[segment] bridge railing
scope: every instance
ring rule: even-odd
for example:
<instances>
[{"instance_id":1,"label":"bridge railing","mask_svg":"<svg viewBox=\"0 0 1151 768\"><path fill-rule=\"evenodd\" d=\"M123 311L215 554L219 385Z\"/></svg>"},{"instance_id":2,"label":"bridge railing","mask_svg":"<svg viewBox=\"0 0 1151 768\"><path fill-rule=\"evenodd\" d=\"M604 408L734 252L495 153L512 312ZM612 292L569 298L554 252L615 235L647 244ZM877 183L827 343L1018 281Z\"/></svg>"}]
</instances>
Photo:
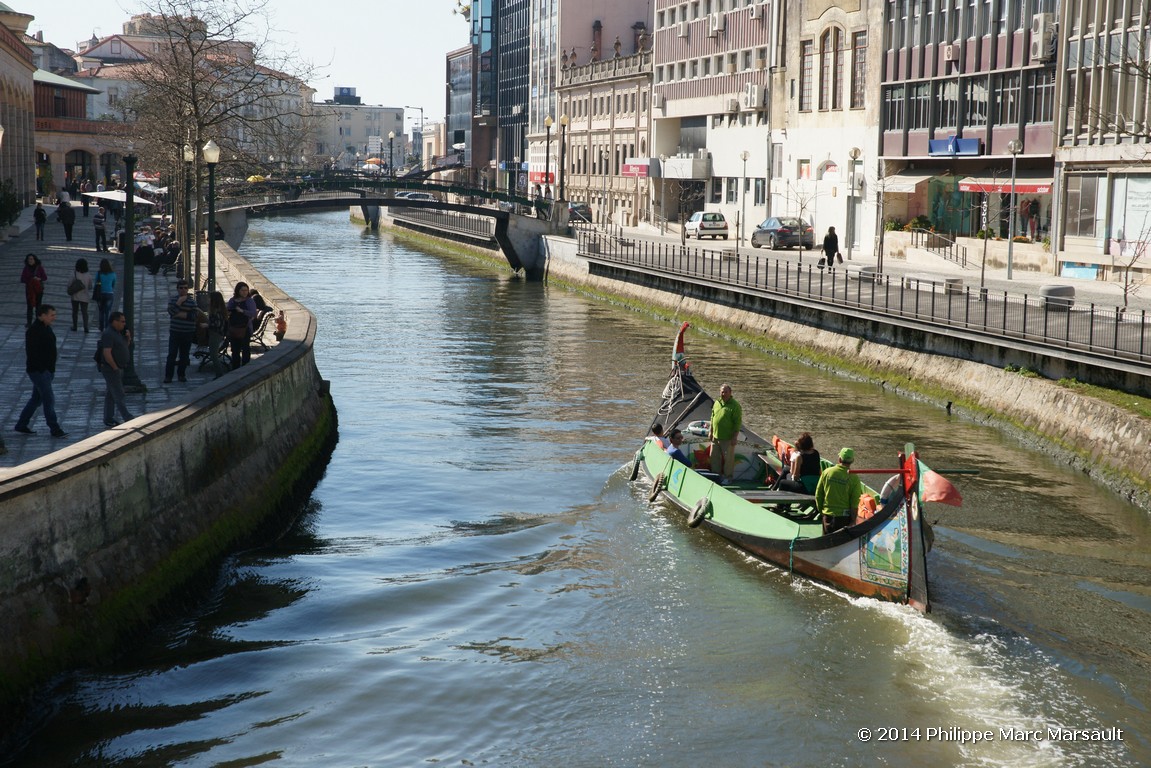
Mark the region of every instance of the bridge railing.
<instances>
[{"instance_id":1,"label":"bridge railing","mask_svg":"<svg viewBox=\"0 0 1151 768\"><path fill-rule=\"evenodd\" d=\"M495 220L487 217L453 211L440 211L428 209L406 208L398 208L390 213L393 218L429 226L441 230L446 230L479 238L490 239L495 237Z\"/></svg>"},{"instance_id":2,"label":"bridge railing","mask_svg":"<svg viewBox=\"0 0 1151 768\"><path fill-rule=\"evenodd\" d=\"M848 265L832 270L749 252L737 254L734 249L714 250L637 239L621 242L597 232L577 232L578 252L592 260L614 263L656 274L667 274L692 280L841 307L850 311L881 314L964 331L1114 359L1151 363L1151 334L1146 311L1079 303L1070 298L987 291L960 285L955 279L928 280L906 275L873 273Z\"/></svg>"}]
</instances>

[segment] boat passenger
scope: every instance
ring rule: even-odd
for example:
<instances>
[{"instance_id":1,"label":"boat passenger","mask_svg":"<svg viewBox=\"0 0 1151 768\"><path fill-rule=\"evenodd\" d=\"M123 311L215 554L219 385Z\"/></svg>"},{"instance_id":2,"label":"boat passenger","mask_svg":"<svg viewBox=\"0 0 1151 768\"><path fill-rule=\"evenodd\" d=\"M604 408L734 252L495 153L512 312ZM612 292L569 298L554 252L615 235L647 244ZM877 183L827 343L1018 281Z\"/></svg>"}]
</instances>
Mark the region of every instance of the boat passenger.
<instances>
[{"instance_id":1,"label":"boat passenger","mask_svg":"<svg viewBox=\"0 0 1151 768\"><path fill-rule=\"evenodd\" d=\"M663 425L657 422L652 425L651 430L652 435L647 438L647 439L658 443L663 450L665 451L671 447L671 443L668 437L664 435L664 430Z\"/></svg>"},{"instance_id":2,"label":"boat passenger","mask_svg":"<svg viewBox=\"0 0 1151 768\"><path fill-rule=\"evenodd\" d=\"M709 436L711 444L710 467L712 472L720 476L720 483L726 485L734 480L735 450L742 425L742 410L740 404L734 399L731 384L724 383L721 387L719 399L714 401L709 426Z\"/></svg>"},{"instance_id":3,"label":"boat passenger","mask_svg":"<svg viewBox=\"0 0 1151 768\"><path fill-rule=\"evenodd\" d=\"M684 438L681 430L676 428L671 431L669 438L670 446L666 449L666 453L674 459L685 465L689 465L688 457L681 451L680 446L683 442Z\"/></svg>"},{"instance_id":4,"label":"boat passenger","mask_svg":"<svg viewBox=\"0 0 1151 768\"><path fill-rule=\"evenodd\" d=\"M820 476L815 492L816 504L822 515L823 531L824 536L852 524L863 492L862 483L857 475L851 474L849 470L854 458L854 450L845 446L839 453L837 464L824 470Z\"/></svg>"},{"instance_id":5,"label":"boat passenger","mask_svg":"<svg viewBox=\"0 0 1151 768\"><path fill-rule=\"evenodd\" d=\"M813 439L809 433L805 432L797 440L795 445L796 449L791 454L789 473L778 485L779 489L795 493L814 494L821 472L821 459L818 451L814 449Z\"/></svg>"}]
</instances>

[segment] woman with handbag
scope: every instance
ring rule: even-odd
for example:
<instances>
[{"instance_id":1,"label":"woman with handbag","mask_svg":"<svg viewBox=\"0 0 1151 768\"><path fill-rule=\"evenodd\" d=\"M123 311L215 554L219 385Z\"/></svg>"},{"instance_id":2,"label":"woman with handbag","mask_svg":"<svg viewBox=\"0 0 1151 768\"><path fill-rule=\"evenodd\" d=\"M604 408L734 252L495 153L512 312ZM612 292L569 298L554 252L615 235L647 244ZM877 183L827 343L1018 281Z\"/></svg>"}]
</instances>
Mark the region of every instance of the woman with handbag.
<instances>
[{"instance_id":1,"label":"woman with handbag","mask_svg":"<svg viewBox=\"0 0 1151 768\"><path fill-rule=\"evenodd\" d=\"M86 259L81 258L75 263L74 276L67 290L72 306L72 320L71 331L77 331L77 319L82 313L84 332L89 333L89 323L88 308L93 280Z\"/></svg>"},{"instance_id":2,"label":"woman with handbag","mask_svg":"<svg viewBox=\"0 0 1151 768\"><path fill-rule=\"evenodd\" d=\"M253 322L258 315L258 309L250 294L249 286L242 281L235 285L234 296L227 302L228 320L227 334L231 347L231 369L235 370L249 363L251 358L250 341Z\"/></svg>"},{"instance_id":3,"label":"woman with handbag","mask_svg":"<svg viewBox=\"0 0 1151 768\"><path fill-rule=\"evenodd\" d=\"M20 280L25 286L27 309L26 327L30 326L36 314L36 308L43 302L44 284L47 279L46 273L39 258L34 253L29 253L26 257Z\"/></svg>"},{"instance_id":4,"label":"woman with handbag","mask_svg":"<svg viewBox=\"0 0 1151 768\"><path fill-rule=\"evenodd\" d=\"M101 259L99 270L95 279L93 291L93 298L98 304L99 329L103 331L108 325L113 304L116 281L116 275L108 258Z\"/></svg>"}]
</instances>

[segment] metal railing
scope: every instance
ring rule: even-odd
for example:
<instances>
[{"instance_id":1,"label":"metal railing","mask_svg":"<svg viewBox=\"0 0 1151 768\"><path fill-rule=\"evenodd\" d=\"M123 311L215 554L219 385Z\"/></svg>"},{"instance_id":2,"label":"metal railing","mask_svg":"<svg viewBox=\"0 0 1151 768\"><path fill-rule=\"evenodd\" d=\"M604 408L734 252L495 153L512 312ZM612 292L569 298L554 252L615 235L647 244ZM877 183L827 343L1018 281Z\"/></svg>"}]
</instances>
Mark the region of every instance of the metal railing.
<instances>
[{"instance_id":1,"label":"metal railing","mask_svg":"<svg viewBox=\"0 0 1151 768\"><path fill-rule=\"evenodd\" d=\"M1034 345L1145 364L1151 362L1151 338L1146 311L1077 303L1070 298L987 291L958 285L954 279L929 280L911 276L868 272L848 265L831 271L754 253L737 254L644 240L620 242L596 232L577 232L578 252L589 259L619 264L656 273L820 303L989 336L1028 342Z\"/></svg>"},{"instance_id":2,"label":"metal railing","mask_svg":"<svg viewBox=\"0 0 1151 768\"><path fill-rule=\"evenodd\" d=\"M967 250L965 246L958 245L954 239L933 231L918 228L912 230L912 245L932 252L964 268L967 268Z\"/></svg>"},{"instance_id":3,"label":"metal railing","mask_svg":"<svg viewBox=\"0 0 1151 768\"><path fill-rule=\"evenodd\" d=\"M411 208L413 209L396 209L390 213L393 218L484 239L493 239L495 235L495 220L491 218L456 212Z\"/></svg>"}]
</instances>

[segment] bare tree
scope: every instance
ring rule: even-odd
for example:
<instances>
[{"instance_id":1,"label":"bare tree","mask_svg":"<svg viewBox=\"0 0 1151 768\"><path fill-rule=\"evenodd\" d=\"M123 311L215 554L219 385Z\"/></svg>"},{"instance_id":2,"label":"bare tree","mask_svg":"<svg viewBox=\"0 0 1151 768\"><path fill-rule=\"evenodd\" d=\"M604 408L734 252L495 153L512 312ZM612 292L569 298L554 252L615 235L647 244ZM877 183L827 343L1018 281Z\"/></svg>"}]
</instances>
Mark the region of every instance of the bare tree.
<instances>
[{"instance_id":1,"label":"bare tree","mask_svg":"<svg viewBox=\"0 0 1151 768\"><path fill-rule=\"evenodd\" d=\"M1148 244L1151 239L1151 229L1145 213L1142 227L1135 240L1126 240L1121 229L1110 242L1110 251L1113 261L1113 269L1120 273L1123 300L1122 313L1128 309L1130 300L1148 283L1143 270L1135 270L1136 266L1145 266Z\"/></svg>"},{"instance_id":2,"label":"bare tree","mask_svg":"<svg viewBox=\"0 0 1151 768\"><path fill-rule=\"evenodd\" d=\"M203 189L203 164L200 148L211 138L221 147L219 174L245 176L254 169L263 169L266 156L297 158L306 153L310 68L301 65L292 57L272 53L266 11L270 0L146 0L147 16L134 18L155 41L146 63L131 66L134 88L128 104L141 145L137 150L143 160L155 167L177 169L183 164L183 145L188 144L195 150L193 171L197 190ZM195 236L196 264L200 263L200 238Z\"/></svg>"}]
</instances>

